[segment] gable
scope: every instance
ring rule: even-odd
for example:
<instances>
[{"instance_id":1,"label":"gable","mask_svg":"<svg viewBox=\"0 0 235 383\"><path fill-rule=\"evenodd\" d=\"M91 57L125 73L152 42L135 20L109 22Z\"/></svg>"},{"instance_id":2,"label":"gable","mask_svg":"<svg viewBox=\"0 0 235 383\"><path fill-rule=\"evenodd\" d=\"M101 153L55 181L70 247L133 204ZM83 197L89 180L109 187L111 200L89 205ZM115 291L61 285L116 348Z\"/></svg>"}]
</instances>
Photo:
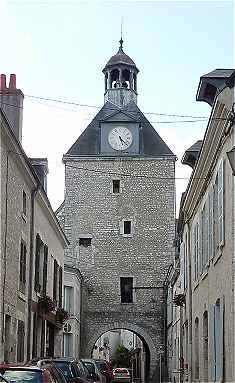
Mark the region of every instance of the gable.
<instances>
[{"instance_id":1,"label":"gable","mask_svg":"<svg viewBox=\"0 0 235 383\"><path fill-rule=\"evenodd\" d=\"M101 141L100 126L101 122L139 122L141 127L139 140L140 142L139 154L141 157L148 156L157 158L162 157L176 157L169 148L134 102L130 102L121 109L115 105L107 101L77 140L68 151L64 157L66 160L66 156L104 156L100 151L100 139Z\"/></svg>"}]
</instances>

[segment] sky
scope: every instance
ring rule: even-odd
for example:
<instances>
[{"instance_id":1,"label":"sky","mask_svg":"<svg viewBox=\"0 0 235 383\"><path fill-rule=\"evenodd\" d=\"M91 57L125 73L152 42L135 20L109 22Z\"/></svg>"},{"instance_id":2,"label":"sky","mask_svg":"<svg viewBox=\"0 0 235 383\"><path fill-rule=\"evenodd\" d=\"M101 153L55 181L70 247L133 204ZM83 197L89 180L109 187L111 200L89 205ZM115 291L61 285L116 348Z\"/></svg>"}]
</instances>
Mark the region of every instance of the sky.
<instances>
[{"instance_id":1,"label":"sky","mask_svg":"<svg viewBox=\"0 0 235 383\"><path fill-rule=\"evenodd\" d=\"M206 103L196 102L196 92L201 76L217 68L234 68L234 5L232 1L104 1L19 1L9 1L1 0L0 5L1 22L0 27L1 44L0 63L0 72L6 74L15 73L17 77L17 87L21 89L25 95L24 105L23 146L29 157L47 157L49 163L48 186L48 195L54 210L62 203L64 196L64 168L62 158L104 103L104 82L102 70L111 56L117 52L119 45L121 20L123 25L124 50L135 62L140 71L138 75L138 105L144 113L157 113L145 115L157 131L177 157L176 172L177 211L181 194L185 189L191 172L190 167L180 164L184 151L199 139L203 139L208 120L189 122L195 119L190 117L164 116L158 114L164 114L209 117L211 108ZM78 103L84 106L75 106L29 97L34 96Z\"/></svg>"}]
</instances>

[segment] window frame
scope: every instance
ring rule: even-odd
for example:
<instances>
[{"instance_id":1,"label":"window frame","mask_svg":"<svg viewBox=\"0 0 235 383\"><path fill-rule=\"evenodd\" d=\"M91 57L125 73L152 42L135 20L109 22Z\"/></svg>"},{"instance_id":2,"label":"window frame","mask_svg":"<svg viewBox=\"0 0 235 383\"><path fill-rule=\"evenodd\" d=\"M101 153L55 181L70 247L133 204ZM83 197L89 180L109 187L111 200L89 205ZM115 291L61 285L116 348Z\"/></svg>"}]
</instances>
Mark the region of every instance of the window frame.
<instances>
[{"instance_id":1,"label":"window frame","mask_svg":"<svg viewBox=\"0 0 235 383\"><path fill-rule=\"evenodd\" d=\"M121 304L131 304L135 303L134 285L134 277L129 275L124 275L126 276L120 276L119 280L120 292L120 298ZM128 279L132 280L131 289L131 301L125 301L128 299L123 299L123 293L122 284L122 280L125 280L123 279ZM124 289L124 286L123 287Z\"/></svg>"}]
</instances>

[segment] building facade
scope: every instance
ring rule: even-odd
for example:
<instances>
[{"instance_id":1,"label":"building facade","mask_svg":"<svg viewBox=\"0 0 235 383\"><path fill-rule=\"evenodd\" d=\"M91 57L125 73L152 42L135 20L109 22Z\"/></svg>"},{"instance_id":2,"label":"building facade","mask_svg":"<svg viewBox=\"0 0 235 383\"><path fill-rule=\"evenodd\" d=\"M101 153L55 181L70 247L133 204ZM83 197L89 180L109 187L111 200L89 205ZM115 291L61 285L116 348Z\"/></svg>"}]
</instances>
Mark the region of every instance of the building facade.
<instances>
[{"instance_id":1,"label":"building facade","mask_svg":"<svg viewBox=\"0 0 235 383\"><path fill-rule=\"evenodd\" d=\"M11 75L8 88L6 84L6 76L1 74L0 89L1 158L1 232L0 281L0 298L1 310L0 331L1 335L0 344L0 361L10 362L25 361L37 356L52 355L61 355L62 343L62 326L59 320L59 308L62 308L62 294L64 259L64 251L67 241L52 209L46 194L47 159L31 159L27 157L21 145L22 129L23 93L16 86L15 75Z\"/></svg>"},{"instance_id":2,"label":"building facade","mask_svg":"<svg viewBox=\"0 0 235 383\"><path fill-rule=\"evenodd\" d=\"M231 166L234 162L234 152L230 152L234 147L234 87L235 71L218 69L201 77L196 100L208 102L212 108L210 117L203 141L198 146L198 142L184 154L183 162L191 166L193 170L187 189L183 196L180 210L179 231L181 242L181 282L185 299L183 313L183 322L180 330L183 336L182 342L184 361L183 367L187 366L187 377L188 381L231 382L235 380L234 368L235 352L234 345L235 324L234 263L234 220L235 214L234 195L234 177ZM186 380L186 374L182 374L182 380ZM228 153L233 156L230 163Z\"/></svg>"},{"instance_id":3,"label":"building facade","mask_svg":"<svg viewBox=\"0 0 235 383\"><path fill-rule=\"evenodd\" d=\"M173 255L174 223L174 198L175 156L154 129L137 106L137 78L138 70L132 59L124 53L121 39L119 51L108 61L103 71L105 79L105 104L75 143L64 156L65 174L64 228L70 244L66 252L67 259L77 262L83 276L83 306L81 356L90 357L97 339L109 330L123 329L135 332L144 343L148 354L146 358L147 372L146 381L156 381L159 371L159 356L164 347L164 303L163 282Z\"/></svg>"}]
</instances>

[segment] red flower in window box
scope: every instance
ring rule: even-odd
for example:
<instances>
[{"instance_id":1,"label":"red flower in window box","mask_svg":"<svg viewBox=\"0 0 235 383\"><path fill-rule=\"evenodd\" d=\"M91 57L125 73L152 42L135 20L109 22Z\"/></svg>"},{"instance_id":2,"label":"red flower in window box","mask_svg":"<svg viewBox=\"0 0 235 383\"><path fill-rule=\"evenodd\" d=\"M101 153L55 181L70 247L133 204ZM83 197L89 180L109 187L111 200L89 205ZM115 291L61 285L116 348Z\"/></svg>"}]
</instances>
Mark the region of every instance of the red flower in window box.
<instances>
[{"instance_id":1,"label":"red flower in window box","mask_svg":"<svg viewBox=\"0 0 235 383\"><path fill-rule=\"evenodd\" d=\"M56 313L56 321L57 321L62 324L64 324L66 320L70 319L69 318L69 314L65 309L61 308L57 308Z\"/></svg>"},{"instance_id":2,"label":"red flower in window box","mask_svg":"<svg viewBox=\"0 0 235 383\"><path fill-rule=\"evenodd\" d=\"M44 312L42 313L47 313L55 310L56 306L56 302L53 301L52 298L46 295L41 297L40 297L38 301L38 307L39 311Z\"/></svg>"}]
</instances>

